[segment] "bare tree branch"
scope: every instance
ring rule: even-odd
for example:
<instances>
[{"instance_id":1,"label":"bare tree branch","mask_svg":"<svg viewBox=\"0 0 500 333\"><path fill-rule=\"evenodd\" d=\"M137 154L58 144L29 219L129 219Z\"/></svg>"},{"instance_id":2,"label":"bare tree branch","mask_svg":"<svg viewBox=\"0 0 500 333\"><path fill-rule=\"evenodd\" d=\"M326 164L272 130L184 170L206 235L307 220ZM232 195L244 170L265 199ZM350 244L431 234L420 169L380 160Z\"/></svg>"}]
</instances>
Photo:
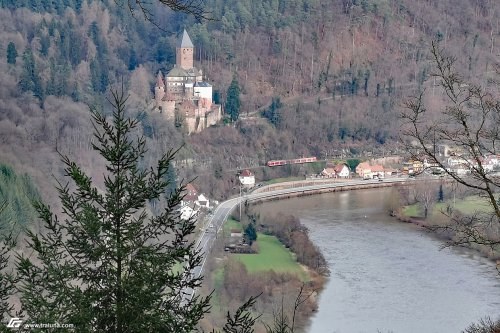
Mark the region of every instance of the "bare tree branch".
<instances>
[{"instance_id":1,"label":"bare tree branch","mask_svg":"<svg viewBox=\"0 0 500 333\"><path fill-rule=\"evenodd\" d=\"M447 226L436 226L432 229L453 233L454 239L451 243L456 245L477 244L493 247L500 245L500 211L499 202L496 195L500 187L500 178L486 162L489 157L498 158L500 153L498 149L500 122L500 100L498 94L498 80L492 80L488 86L481 86L465 81L455 68L456 58L447 55L437 42L433 42L431 48L432 59L436 68L432 75L438 82L447 98L448 104L440 110L426 108L425 90L419 95L406 101L404 105L405 109L402 115L405 125L403 132L403 139L412 158L422 161L427 160L429 164L442 170L456 182L476 191L476 194L486 198L491 208L491 212L478 212L472 215L448 214L450 222ZM439 152L438 145L448 146L456 152L453 157L466 173L460 175Z\"/></svg>"},{"instance_id":2,"label":"bare tree branch","mask_svg":"<svg viewBox=\"0 0 500 333\"><path fill-rule=\"evenodd\" d=\"M172 10L172 11L185 13L194 17L199 22L206 20L213 20L210 11L206 10L204 0L114 0L117 5L122 6L126 6L134 18L137 12L146 20L163 30L158 24L155 18L154 9L154 4L157 3L164 5Z\"/></svg>"}]
</instances>

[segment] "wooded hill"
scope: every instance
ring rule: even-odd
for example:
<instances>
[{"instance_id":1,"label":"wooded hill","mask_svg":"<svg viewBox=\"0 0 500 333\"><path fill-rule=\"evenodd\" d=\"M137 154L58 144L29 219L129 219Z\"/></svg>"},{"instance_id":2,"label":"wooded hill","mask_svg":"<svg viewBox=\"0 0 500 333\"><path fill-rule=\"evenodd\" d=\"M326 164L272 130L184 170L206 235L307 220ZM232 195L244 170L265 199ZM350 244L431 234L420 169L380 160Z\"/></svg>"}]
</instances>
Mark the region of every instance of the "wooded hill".
<instances>
[{"instance_id":1,"label":"wooded hill","mask_svg":"<svg viewBox=\"0 0 500 333\"><path fill-rule=\"evenodd\" d=\"M234 189L235 171L225 172L239 167L261 165L269 159L309 156L327 157L355 154L376 150L394 151L397 146L401 100L425 89L437 108L441 105L440 91L429 78L432 68L429 56L429 43L434 39L455 56L466 79L487 85L495 64L499 62L500 2L492 0L345 0L331 1L309 0L207 0L206 7L213 19L199 23L185 14L174 13L158 4L154 5L155 21L164 31L139 17L133 18L127 8L120 8L114 1L40 0L0 0L0 72L0 161L31 175L45 198L53 197L51 175L62 175L55 148L71 156L88 169L98 182L102 180L102 164L90 149L92 138L87 103L107 111L108 106L103 98L110 87L123 83L130 92L130 115L142 119L142 133L149 137L150 159L154 159L168 148L183 145L178 160L192 159L192 163L177 165L178 176L190 178L196 175L199 188L220 200ZM149 111L155 75L161 69L165 74L175 63L175 44L183 27L188 31L195 45L196 60L224 103L226 91L234 75L241 88L240 120L226 126L222 125L191 136L186 135L181 123L169 123ZM269 177L297 171L289 169L257 171L258 177Z\"/></svg>"}]
</instances>

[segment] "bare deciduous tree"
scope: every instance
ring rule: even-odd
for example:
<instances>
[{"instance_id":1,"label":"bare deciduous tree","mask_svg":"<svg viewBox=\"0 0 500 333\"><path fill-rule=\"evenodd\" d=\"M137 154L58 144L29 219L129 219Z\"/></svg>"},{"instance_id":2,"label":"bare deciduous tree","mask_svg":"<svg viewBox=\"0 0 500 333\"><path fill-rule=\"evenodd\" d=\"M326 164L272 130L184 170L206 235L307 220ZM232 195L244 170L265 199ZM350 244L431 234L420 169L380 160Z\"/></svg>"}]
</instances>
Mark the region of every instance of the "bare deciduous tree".
<instances>
[{"instance_id":1,"label":"bare deciduous tree","mask_svg":"<svg viewBox=\"0 0 500 333\"><path fill-rule=\"evenodd\" d=\"M402 117L406 122L406 127L403 133L413 158L424 159L445 171L447 175L460 184L475 191L479 195L486 198L491 208L489 212L481 211L469 216L449 213L450 221L448 225L435 228L450 232L457 236L450 244L480 244L492 247L500 246L500 207L495 194L500 186L500 177L485 164L486 157L499 155L500 131L500 103L498 85L492 81L486 87L466 81L455 68L456 58L447 55L437 42L432 42L431 52L436 69L433 76L444 92L447 104L442 110L428 110L423 93L407 101ZM455 160L459 162L466 173L460 174L450 169L439 152L439 147L446 145L455 151ZM497 69L496 76L500 74Z\"/></svg>"},{"instance_id":2,"label":"bare deciduous tree","mask_svg":"<svg viewBox=\"0 0 500 333\"><path fill-rule=\"evenodd\" d=\"M419 183L412 189L414 190L413 194L415 199L421 207L425 218L426 220L433 207L436 200L435 190L434 186L430 186L426 183Z\"/></svg>"},{"instance_id":3,"label":"bare deciduous tree","mask_svg":"<svg viewBox=\"0 0 500 333\"><path fill-rule=\"evenodd\" d=\"M266 330L267 333L292 333L295 331L296 317L299 309L301 305L310 299L317 291L313 289L311 290L307 290L306 285L302 284L296 297L294 301L293 311L291 321L285 313L284 306L284 298L282 298L281 303L280 309L273 312L273 322L272 326L265 324Z\"/></svg>"},{"instance_id":4,"label":"bare deciduous tree","mask_svg":"<svg viewBox=\"0 0 500 333\"><path fill-rule=\"evenodd\" d=\"M161 4L166 6L172 10L178 12L182 12L193 16L197 21L210 20L209 13L205 8L204 1L202 0L156 0ZM157 25L154 16L153 7L152 7L155 1L139 0L114 0L119 5L126 5L133 16L137 11L147 20Z\"/></svg>"}]
</instances>

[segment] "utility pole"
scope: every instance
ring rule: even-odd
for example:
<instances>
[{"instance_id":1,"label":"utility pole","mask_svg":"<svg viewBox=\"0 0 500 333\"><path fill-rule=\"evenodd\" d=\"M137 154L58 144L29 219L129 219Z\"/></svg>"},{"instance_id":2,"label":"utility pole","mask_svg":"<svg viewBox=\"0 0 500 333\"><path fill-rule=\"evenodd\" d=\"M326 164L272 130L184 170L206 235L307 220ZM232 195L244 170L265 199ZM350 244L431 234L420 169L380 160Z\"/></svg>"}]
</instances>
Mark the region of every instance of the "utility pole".
<instances>
[{"instance_id":1,"label":"utility pole","mask_svg":"<svg viewBox=\"0 0 500 333\"><path fill-rule=\"evenodd\" d=\"M241 207L242 197L241 195L242 187L240 183L239 190L240 188L239 199L239 222L241 223L242 216L242 212Z\"/></svg>"}]
</instances>

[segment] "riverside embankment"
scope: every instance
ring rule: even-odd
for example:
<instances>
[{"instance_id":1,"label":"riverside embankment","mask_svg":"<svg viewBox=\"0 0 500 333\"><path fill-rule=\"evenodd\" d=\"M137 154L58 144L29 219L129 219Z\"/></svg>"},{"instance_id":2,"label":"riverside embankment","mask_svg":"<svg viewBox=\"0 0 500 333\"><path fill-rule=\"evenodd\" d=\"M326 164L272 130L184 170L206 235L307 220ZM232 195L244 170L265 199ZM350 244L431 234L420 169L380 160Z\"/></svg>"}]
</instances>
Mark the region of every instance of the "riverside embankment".
<instances>
[{"instance_id":1,"label":"riverside embankment","mask_svg":"<svg viewBox=\"0 0 500 333\"><path fill-rule=\"evenodd\" d=\"M261 214L284 212L297 216L309 229L310 238L320 249L327 261L331 276L320 296L318 312L313 318L308 332L407 332L460 332L472 322L477 322L481 317L490 316L496 320L500 303L499 277L492 262L467 249L441 249L442 241L412 224L400 222L387 214L387 202L391 189L381 188L317 195L263 203L257 206Z\"/></svg>"},{"instance_id":2,"label":"riverside embankment","mask_svg":"<svg viewBox=\"0 0 500 333\"><path fill-rule=\"evenodd\" d=\"M352 190L368 189L388 187L399 186L407 186L413 184L414 181L407 179L409 178L393 177L384 179L372 180L349 179L325 180L314 180L294 181L264 186L254 191L250 194L242 196L240 200L256 203L267 201L286 199L298 197L345 191Z\"/></svg>"}]
</instances>

